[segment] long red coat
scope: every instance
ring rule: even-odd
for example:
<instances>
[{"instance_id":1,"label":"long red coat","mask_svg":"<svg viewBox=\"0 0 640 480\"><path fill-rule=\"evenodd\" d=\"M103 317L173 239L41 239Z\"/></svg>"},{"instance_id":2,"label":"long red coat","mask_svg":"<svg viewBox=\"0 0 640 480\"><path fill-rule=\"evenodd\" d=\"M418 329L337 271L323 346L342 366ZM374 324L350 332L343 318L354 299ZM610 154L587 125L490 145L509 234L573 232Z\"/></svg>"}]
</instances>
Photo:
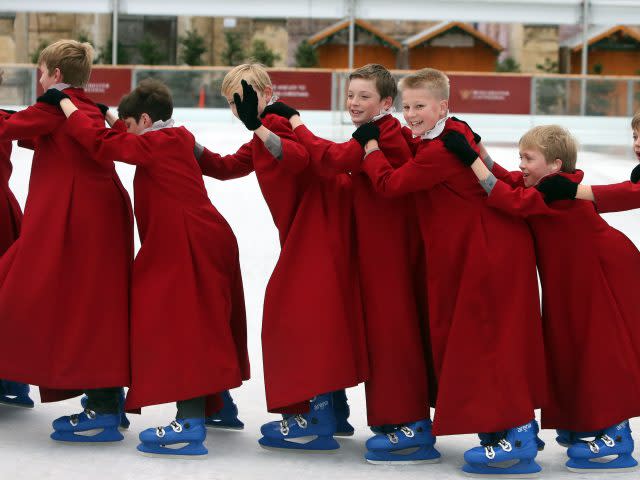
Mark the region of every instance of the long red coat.
<instances>
[{"instance_id":1,"label":"long red coat","mask_svg":"<svg viewBox=\"0 0 640 480\"><path fill-rule=\"evenodd\" d=\"M133 410L146 406L211 395L238 386L249 377L249 362L246 344L246 323L244 299L236 239L230 227L209 200L198 164L193 155L195 139L185 128L166 128L137 135L127 133L122 121L115 129L97 128L80 112L75 112L68 119L69 133L81 143L99 163L109 163L114 159L137 166L134 182L135 211L141 243L133 268L131 303L131 354L132 382L127 396L126 409Z\"/></svg>"},{"instance_id":2,"label":"long red coat","mask_svg":"<svg viewBox=\"0 0 640 480\"><path fill-rule=\"evenodd\" d=\"M309 152L314 169L322 175L330 176L353 172L354 208L356 223L358 263L369 356L370 374L366 387L367 416L369 425L399 424L417 421L428 416L429 397L427 363L431 362L423 340L429 327L420 323L426 315L423 291L418 287L420 276L415 274L424 263L421 259L421 248L413 198L409 195L393 198L385 198L375 192L368 177L359 172L364 151L354 138L344 143L336 143L317 137L303 125L293 131ZM402 135L399 121L389 114L374 122L380 127L380 145L390 162L395 166L403 165L412 155Z\"/></svg>"},{"instance_id":3,"label":"long red coat","mask_svg":"<svg viewBox=\"0 0 640 480\"><path fill-rule=\"evenodd\" d=\"M544 358L533 242L526 223L490 208L487 204L487 196L472 172L444 147L441 138L420 141L415 157L395 170L380 151L373 152L364 160L363 167L380 193L392 196L414 192L426 256L430 334L438 386L434 431L435 435L501 431L531 421L534 408L540 407L545 399ZM444 131L454 130L462 132L471 143L474 135L463 123L447 120Z\"/></svg>"},{"instance_id":4,"label":"long red coat","mask_svg":"<svg viewBox=\"0 0 640 480\"><path fill-rule=\"evenodd\" d=\"M20 236L0 260L0 332L11 332L11 342L5 342L0 350L0 378L40 385L42 400L54 400L78 394L81 389L127 386L130 382L129 343L129 281L133 250L133 226L130 200L116 173L113 163L99 165L89 159L85 150L69 135L65 117L60 108L38 103L33 106L0 120L0 141L12 139L33 140L34 152L30 182ZM81 89L70 88L65 90L76 105L98 125L105 125L101 112Z\"/></svg>"},{"instance_id":5,"label":"long red coat","mask_svg":"<svg viewBox=\"0 0 640 480\"><path fill-rule=\"evenodd\" d=\"M608 185L596 185L592 186L592 190L595 200L595 204L599 213L616 212L640 208L640 184L633 183L629 181L626 181L621 183Z\"/></svg>"},{"instance_id":6,"label":"long red coat","mask_svg":"<svg viewBox=\"0 0 640 480\"><path fill-rule=\"evenodd\" d=\"M355 261L356 256L352 239L352 190L349 176L325 179L313 173L309 165L309 154L297 142L288 121L274 115L266 115L263 124L282 139L283 152L281 160L275 159L256 135L233 155L222 156L205 151L199 159L203 173L219 178L234 178L255 170L258 182L279 233L281 252L266 289L263 314L262 343L265 385L268 410L272 412L299 413L308 410L308 400L317 395L356 385L367 378L368 368Z\"/></svg>"},{"instance_id":7,"label":"long red coat","mask_svg":"<svg viewBox=\"0 0 640 480\"><path fill-rule=\"evenodd\" d=\"M0 208L0 255L4 254L18 237L22 218L22 212L18 203L13 193L9 187L9 181L12 171L12 165L10 160L12 148L12 141L2 141L0 144L0 198L4 198L3 204ZM0 110L0 117L6 117L9 115Z\"/></svg>"},{"instance_id":8,"label":"long red coat","mask_svg":"<svg viewBox=\"0 0 640 480\"><path fill-rule=\"evenodd\" d=\"M538 265L542 286L544 331L549 383L549 403L542 411L542 427L577 431L593 431L608 427L626 419L640 416L640 298L636 287L640 263L640 253L625 235L608 225L598 214L592 202L577 200L559 201L546 205L541 194L535 188L524 188L521 172L506 173L498 166L493 166L496 176L505 180L496 184L489 198L491 206L526 219L534 235ZM574 174L560 174L579 184L584 174L578 171ZM602 197L596 196L599 206Z\"/></svg>"}]
</instances>

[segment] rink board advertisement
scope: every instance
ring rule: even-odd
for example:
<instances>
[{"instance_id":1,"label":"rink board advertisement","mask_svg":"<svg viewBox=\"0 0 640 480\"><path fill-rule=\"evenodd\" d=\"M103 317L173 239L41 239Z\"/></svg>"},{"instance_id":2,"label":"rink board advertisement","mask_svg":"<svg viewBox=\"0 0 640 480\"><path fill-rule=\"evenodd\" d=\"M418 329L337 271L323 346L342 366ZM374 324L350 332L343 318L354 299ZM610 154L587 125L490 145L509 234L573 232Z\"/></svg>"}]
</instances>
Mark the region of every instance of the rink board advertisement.
<instances>
[{"instance_id":1,"label":"rink board advertisement","mask_svg":"<svg viewBox=\"0 0 640 480\"><path fill-rule=\"evenodd\" d=\"M269 74L273 84L275 94L284 102L298 109L307 110L331 110L331 102L332 76L331 72L320 72L314 71L310 72L294 71L270 71Z\"/></svg>"},{"instance_id":2,"label":"rink board advertisement","mask_svg":"<svg viewBox=\"0 0 640 480\"><path fill-rule=\"evenodd\" d=\"M523 76L497 76L475 75L462 75L450 74L449 78L451 83L450 106L450 111L469 113L504 114L531 114L531 77Z\"/></svg>"},{"instance_id":3,"label":"rink board advertisement","mask_svg":"<svg viewBox=\"0 0 640 480\"><path fill-rule=\"evenodd\" d=\"M132 73L132 69L126 68L94 68L91 73L89 82L85 88L87 95L95 102L113 106L118 105L123 95L127 94L131 91ZM41 95L43 91L39 83L37 83L37 95Z\"/></svg>"}]
</instances>

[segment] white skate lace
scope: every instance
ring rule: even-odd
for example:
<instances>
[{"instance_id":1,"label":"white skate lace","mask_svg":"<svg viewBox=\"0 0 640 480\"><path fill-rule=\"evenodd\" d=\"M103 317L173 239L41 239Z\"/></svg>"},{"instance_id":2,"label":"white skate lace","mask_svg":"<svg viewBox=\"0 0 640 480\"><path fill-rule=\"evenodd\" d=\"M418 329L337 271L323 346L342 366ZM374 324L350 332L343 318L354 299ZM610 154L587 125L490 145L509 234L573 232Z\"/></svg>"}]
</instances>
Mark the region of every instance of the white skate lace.
<instances>
[{"instance_id":1,"label":"white skate lace","mask_svg":"<svg viewBox=\"0 0 640 480\"><path fill-rule=\"evenodd\" d=\"M70 424L75 427L79 424L79 414L71 414L69 420ZM83 413L90 419L95 419L96 417L96 412L91 410L87 408L88 409L85 409Z\"/></svg>"},{"instance_id":2,"label":"white skate lace","mask_svg":"<svg viewBox=\"0 0 640 480\"><path fill-rule=\"evenodd\" d=\"M506 452L508 452L512 451L512 446L510 442L505 439L502 439L498 441L498 445ZM493 444L485 447L485 454L487 458L491 460L495 458L495 452Z\"/></svg>"},{"instance_id":3,"label":"white skate lace","mask_svg":"<svg viewBox=\"0 0 640 480\"><path fill-rule=\"evenodd\" d=\"M304 429L307 428L308 424L307 420L303 416L298 414L286 419L280 420L280 431L282 435L288 435L290 430L289 425L289 419L292 418L295 420L299 427Z\"/></svg>"},{"instance_id":4,"label":"white skate lace","mask_svg":"<svg viewBox=\"0 0 640 480\"><path fill-rule=\"evenodd\" d=\"M600 452L600 448L596 442L601 439L605 445L610 448L614 447L615 443L613 439L606 434L599 437L593 441L587 442L587 444L592 453L597 454Z\"/></svg>"},{"instance_id":5,"label":"white skate lace","mask_svg":"<svg viewBox=\"0 0 640 480\"><path fill-rule=\"evenodd\" d=\"M412 438L415 434L413 430L405 425L403 425L399 427L399 429L408 438ZM392 444L397 444L398 442L398 437L396 433L394 432L390 432L392 433L386 434L386 435L389 440Z\"/></svg>"},{"instance_id":6,"label":"white skate lace","mask_svg":"<svg viewBox=\"0 0 640 480\"><path fill-rule=\"evenodd\" d=\"M180 424L175 420L174 420L169 425L174 432L178 433L182 432L183 428L181 424ZM165 427L160 426L162 427L156 427L156 434L159 438L163 438L166 434Z\"/></svg>"}]
</instances>

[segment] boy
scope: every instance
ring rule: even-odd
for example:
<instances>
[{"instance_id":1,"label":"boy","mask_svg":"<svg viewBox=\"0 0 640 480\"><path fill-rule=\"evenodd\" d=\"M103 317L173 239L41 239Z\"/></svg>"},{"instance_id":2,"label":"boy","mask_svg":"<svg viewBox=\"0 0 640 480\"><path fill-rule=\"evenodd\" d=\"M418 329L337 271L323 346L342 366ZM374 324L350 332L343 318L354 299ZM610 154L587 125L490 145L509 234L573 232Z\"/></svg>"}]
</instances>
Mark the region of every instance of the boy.
<instances>
[{"instance_id":1,"label":"boy","mask_svg":"<svg viewBox=\"0 0 640 480\"><path fill-rule=\"evenodd\" d=\"M534 253L530 234L525 223L489 208L484 192L475 179L443 145L442 134L454 130L472 141L474 136L465 124L448 118L449 80L442 72L432 69L423 69L401 80L403 112L413 136L420 139L414 158L399 168L393 168L373 140L367 144L363 167L380 193L390 196L414 193L426 256L430 332L438 390L433 430L435 434L454 434L489 431L492 435L480 437L487 447L478 447L465 453L465 471L474 474L510 475L536 472L541 469L535 462L537 447L533 411L545 400L543 351ZM510 254L513 244L522 248L516 257Z\"/></svg>"},{"instance_id":2,"label":"boy","mask_svg":"<svg viewBox=\"0 0 640 480\"><path fill-rule=\"evenodd\" d=\"M488 204L509 214L526 219L534 236L543 297L543 322L551 401L542 409L542 427L560 429L560 442L569 443L567 467L574 472L619 471L635 467L637 463L631 455L634 445L627 419L640 415L640 327L636 320L640 305L634 284L640 267L640 253L628 238L610 226L599 216L590 202L565 200L546 205L542 192L546 190L540 179L560 177L577 184L584 174L576 168L577 144L569 132L556 124L532 128L519 141L521 172L507 172L494 163L491 172L462 137L452 133L445 141L446 146L456 152L463 162L471 167L489 195ZM596 436L592 442L578 441L583 436ZM621 386L625 386L623 395L617 394Z\"/></svg>"},{"instance_id":3,"label":"boy","mask_svg":"<svg viewBox=\"0 0 640 480\"><path fill-rule=\"evenodd\" d=\"M375 192L368 178L360 170L364 144L371 138L380 138L380 146L394 165L400 166L411 157L411 152L401 133L400 123L391 113L397 90L395 79L381 64L368 64L350 73L346 107L356 128L350 141L343 143L335 143L315 136L303 123L297 111L279 103L266 107L268 111L288 118L298 139L309 151L313 168L327 177L352 173L359 275L362 289L363 305L370 365L370 377L366 384L367 417L370 426L394 425L390 432L373 437L367 444L366 460L372 463L411 463L436 461L440 454L433 448L434 440L430 433L427 363L431 365L428 342L423 343L422 318L426 316L426 307L420 299L424 298L418 270L423 265L421 248L413 198L408 195L392 199L384 198ZM420 447L409 454L407 449Z\"/></svg>"},{"instance_id":4,"label":"boy","mask_svg":"<svg viewBox=\"0 0 640 480\"><path fill-rule=\"evenodd\" d=\"M263 314L262 341L265 384L268 411L291 415L279 422L269 422L262 427L261 445L266 448L330 451L340 447L334 438L336 423L331 392L361 383L368 375L358 286L354 268L355 253L351 240L351 187L349 176L327 179L314 174L309 168L309 155L297 141L287 122L275 115L267 114L259 118L272 98L273 88L266 70L260 64L245 64L234 68L224 78L221 90L234 114L254 133L252 140L240 148L236 154L222 157L207 151L200 156L201 168L206 175L222 178L234 178L255 170L258 182L279 233L281 252L266 289Z\"/></svg>"},{"instance_id":5,"label":"boy","mask_svg":"<svg viewBox=\"0 0 640 480\"><path fill-rule=\"evenodd\" d=\"M38 102L33 106L7 117L0 118L0 142L14 139L32 141L35 148L29 189L20 236L0 260L0 331L11 332L12 342L5 342L0 352L0 377L39 385L42 401L55 401L88 392L88 406L82 414L58 418L54 423L53 440L77 442L118 441L124 437L116 430L119 423L118 388L130 383L129 350L129 280L133 251L133 226L130 200L115 171L113 163L99 164L91 162L83 148L66 134L65 117L57 107ZM100 110L86 95L82 87L89 80L94 49L88 44L69 40L60 40L44 49L39 56L40 84L44 89L61 88L96 125L104 125L104 118ZM80 434L87 431L97 432L94 436ZM24 357L24 351L31 351L32 355Z\"/></svg>"},{"instance_id":6,"label":"boy","mask_svg":"<svg viewBox=\"0 0 640 480\"><path fill-rule=\"evenodd\" d=\"M98 163L109 163L114 158L137 166L134 182L136 214L142 246L133 266L131 321L132 383L127 396L126 409L132 410L151 405L177 401L177 417L169 426L149 429L141 432L138 450L147 454L193 457L208 454L204 442L207 433L204 424L206 397L239 385L250 376L246 344L239 344L233 336L232 327L246 331L243 294L236 239L231 229L209 200L198 164L193 155L195 139L184 127L173 128L171 95L167 87L156 79L142 80L135 90L121 100L119 107L120 122L114 122L114 129L98 128L61 92L52 89L46 93L54 104L58 101L67 118L67 132L86 148ZM168 354L171 358L167 363L162 359ZM179 448L171 448L177 444L187 444ZM181 350L188 345L188 355ZM174 353L172 346L181 346Z\"/></svg>"},{"instance_id":7,"label":"boy","mask_svg":"<svg viewBox=\"0 0 640 480\"><path fill-rule=\"evenodd\" d=\"M22 217L22 212L18 203L9 186L9 180L12 170L10 159L13 143L9 140L0 142L0 189L4 198L4 206L0 211L0 255L4 254L11 245L18 238ZM33 408L34 404L29 395L30 389L29 385L23 383L0 380L0 403L13 406ZM6 117L16 112L5 110L0 110L0 116ZM3 81L3 73L0 69L0 86Z\"/></svg>"}]
</instances>

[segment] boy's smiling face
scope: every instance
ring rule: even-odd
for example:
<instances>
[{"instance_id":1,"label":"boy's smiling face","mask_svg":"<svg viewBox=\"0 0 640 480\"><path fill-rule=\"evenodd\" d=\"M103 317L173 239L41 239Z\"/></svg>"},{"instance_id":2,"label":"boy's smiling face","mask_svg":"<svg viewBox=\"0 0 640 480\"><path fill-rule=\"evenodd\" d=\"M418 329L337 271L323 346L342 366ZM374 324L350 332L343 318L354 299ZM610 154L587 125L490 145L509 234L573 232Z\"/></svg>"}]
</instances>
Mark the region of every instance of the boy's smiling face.
<instances>
[{"instance_id":1,"label":"boy's smiling face","mask_svg":"<svg viewBox=\"0 0 640 480\"><path fill-rule=\"evenodd\" d=\"M519 167L523 174L523 178L525 187L530 187L536 185L543 177L560 171L562 163L560 159L556 159L551 163L547 163L543 152L538 149L530 147L520 147L520 163Z\"/></svg>"},{"instance_id":2,"label":"boy's smiling face","mask_svg":"<svg viewBox=\"0 0 640 480\"><path fill-rule=\"evenodd\" d=\"M413 135L418 137L423 135L434 127L438 120L446 117L448 110L448 100L440 100L434 96L428 88L406 88L402 90L402 104L404 119L411 130Z\"/></svg>"},{"instance_id":3,"label":"boy's smiling face","mask_svg":"<svg viewBox=\"0 0 640 480\"><path fill-rule=\"evenodd\" d=\"M271 86L267 86L262 93L256 89L256 91L258 98L258 116L260 116L273 96L273 89ZM237 118L239 118L233 96L236 92L242 100L243 95L242 87L239 83L236 89L230 92L225 95L226 99L233 114ZM249 80L246 81L250 84L252 83Z\"/></svg>"},{"instance_id":4,"label":"boy's smiling face","mask_svg":"<svg viewBox=\"0 0 640 480\"><path fill-rule=\"evenodd\" d=\"M633 132L633 146L634 152L636 156L636 158L640 163L640 130L638 129L634 129Z\"/></svg>"},{"instance_id":5,"label":"boy's smiling face","mask_svg":"<svg viewBox=\"0 0 640 480\"><path fill-rule=\"evenodd\" d=\"M346 105L353 123L359 125L366 123L370 121L383 110L387 110L391 107L393 102L390 96L382 99L377 90L376 83L373 79L354 78L349 82Z\"/></svg>"}]
</instances>

